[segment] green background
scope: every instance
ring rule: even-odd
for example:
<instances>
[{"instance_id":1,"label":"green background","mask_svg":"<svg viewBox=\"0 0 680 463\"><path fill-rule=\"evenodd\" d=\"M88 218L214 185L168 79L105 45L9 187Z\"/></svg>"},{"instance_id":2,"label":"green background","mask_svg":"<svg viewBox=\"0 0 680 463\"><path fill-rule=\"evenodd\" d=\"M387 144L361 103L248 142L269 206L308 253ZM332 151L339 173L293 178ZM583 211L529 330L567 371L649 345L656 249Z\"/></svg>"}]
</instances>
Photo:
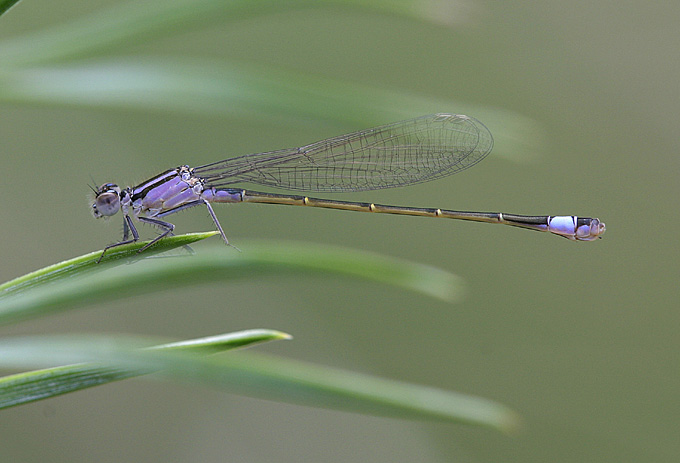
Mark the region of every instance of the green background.
<instances>
[{"instance_id":1,"label":"green background","mask_svg":"<svg viewBox=\"0 0 680 463\"><path fill-rule=\"evenodd\" d=\"M249 399L182 385L132 380L4 411L0 417L1 456L8 461L355 461L656 462L677 460L679 407L677 276L678 116L679 91L678 24L680 6L667 2L550 2L444 2L453 18L448 27L359 9L323 7L215 21L110 51L111 57L190 57L225 63L312 75L442 101L433 111L465 113L485 121L494 135L507 129L502 118L483 118L492 107L534 121L508 137L498 137L495 151L484 163L459 176L409 188L340 196L344 199L427 207L534 214L574 214L600 217L609 227L603 239L593 243L575 243L544 234L484 224L262 205L218 206L217 213L233 244L248 238L274 238L341 245L410 259L451 270L467 280L467 298L454 306L388 287L341 279L291 277L216 285L119 301L2 329L3 335L30 333L121 332L187 338L247 328L272 328L294 334L295 340L258 348L275 354L487 397L511 406L526 419L522 432L512 437L462 426L371 417ZM365 127L353 122L241 114L9 103L0 104L2 173L0 211L0 280L4 281L50 263L97 249L119 238L120 220L94 221L89 213L88 182L132 184L178 164L198 165L236 155L300 145ZM25 0L0 19L0 39L72 20L116 2L58 2ZM212 229L207 212L195 209L173 217L179 232ZM507 149L510 141L526 144L526 150Z\"/></svg>"}]
</instances>

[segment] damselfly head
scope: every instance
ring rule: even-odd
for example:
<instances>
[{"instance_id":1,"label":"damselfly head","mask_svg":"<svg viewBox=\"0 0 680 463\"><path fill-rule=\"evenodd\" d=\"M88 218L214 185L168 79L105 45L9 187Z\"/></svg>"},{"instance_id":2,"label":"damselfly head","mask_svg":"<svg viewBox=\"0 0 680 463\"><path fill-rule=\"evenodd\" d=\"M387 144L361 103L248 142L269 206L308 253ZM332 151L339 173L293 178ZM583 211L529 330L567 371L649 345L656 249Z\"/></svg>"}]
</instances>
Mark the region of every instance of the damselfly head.
<instances>
[{"instance_id":1,"label":"damselfly head","mask_svg":"<svg viewBox=\"0 0 680 463\"><path fill-rule=\"evenodd\" d=\"M111 183L107 183L98 188L98 189L95 193L95 198L92 207L95 218L108 217L116 214L120 209L120 197L121 189L116 185Z\"/></svg>"}]
</instances>

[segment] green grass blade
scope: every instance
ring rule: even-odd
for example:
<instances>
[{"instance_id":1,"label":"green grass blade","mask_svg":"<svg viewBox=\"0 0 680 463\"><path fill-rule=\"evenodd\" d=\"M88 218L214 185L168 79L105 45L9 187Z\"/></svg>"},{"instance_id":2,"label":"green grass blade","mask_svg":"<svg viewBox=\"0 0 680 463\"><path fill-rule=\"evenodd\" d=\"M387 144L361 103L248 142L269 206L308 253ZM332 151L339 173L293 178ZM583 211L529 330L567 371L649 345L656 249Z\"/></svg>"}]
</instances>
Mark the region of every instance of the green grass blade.
<instances>
[{"instance_id":1,"label":"green grass blade","mask_svg":"<svg viewBox=\"0 0 680 463\"><path fill-rule=\"evenodd\" d=\"M266 342L278 340L287 340L292 339L291 335L277 330L261 329L252 329L194 339L172 342L152 347L150 349L159 349L174 350L208 354L220 353L228 350L250 346Z\"/></svg>"},{"instance_id":2,"label":"green grass blade","mask_svg":"<svg viewBox=\"0 0 680 463\"><path fill-rule=\"evenodd\" d=\"M495 136L495 154L521 160L533 153L540 153L543 143L543 132L535 121L513 112L500 109L467 105L458 102L412 94L402 91L347 82L313 75L237 63L216 62L205 60L145 58L137 60L107 60L67 66L24 69L0 74L0 100L17 104L32 104L134 109L139 110L179 111L192 113L226 115L240 118L268 119L275 123L290 124L292 120L309 125L309 120L342 125L343 130L364 128L436 112L455 112L473 116L484 122Z\"/></svg>"},{"instance_id":3,"label":"green grass blade","mask_svg":"<svg viewBox=\"0 0 680 463\"><path fill-rule=\"evenodd\" d=\"M0 409L3 409L40 400L45 399L99 385L134 377L145 373L136 371L119 369L109 367L105 368L86 364L78 364L33 371L0 378ZM290 339L289 335L278 331L268 330L249 330L239 332L178 342L152 347L152 349L171 349L201 354L211 354L270 341L286 339Z\"/></svg>"},{"instance_id":4,"label":"green grass blade","mask_svg":"<svg viewBox=\"0 0 680 463\"><path fill-rule=\"evenodd\" d=\"M228 392L254 397L346 411L413 419L434 419L472 425L489 427L505 431L512 430L518 423L516 415L504 406L488 400L429 387L393 381L296 361L242 352L214 357L206 357L179 351L138 349L148 341L137 338L58 338L46 338L31 337L0 340L0 365L13 368L29 365L40 367L57 363L93 363L138 374L156 372L175 379L217 387Z\"/></svg>"},{"instance_id":5,"label":"green grass blade","mask_svg":"<svg viewBox=\"0 0 680 463\"><path fill-rule=\"evenodd\" d=\"M107 263L133 258L140 255L136 252L146 245L149 241L138 241L138 242L114 248L106 253L101 263L97 265L97 260L102 254L101 250L90 253L46 267L17 278L0 285L0 299L16 291L24 291L36 286L44 285L52 281L80 275L92 270L102 270L108 267ZM176 236L168 237L160 241L151 248L145 251L144 256L150 256L170 251L216 235L219 232L213 231L212 232L192 233Z\"/></svg>"},{"instance_id":6,"label":"green grass blade","mask_svg":"<svg viewBox=\"0 0 680 463\"><path fill-rule=\"evenodd\" d=\"M309 119L324 121L352 123L382 123L460 107L454 102L444 102L440 99L415 96L379 87L365 86L313 75L237 63L216 62L207 60L167 59L146 57L136 60L109 60L51 67L20 69L0 76L0 101L21 103L149 110L176 111L211 114L223 114L239 117L273 117L285 121L292 116L308 123Z\"/></svg>"},{"instance_id":7,"label":"green grass blade","mask_svg":"<svg viewBox=\"0 0 680 463\"><path fill-rule=\"evenodd\" d=\"M0 325L89 304L139 294L175 289L182 286L241 279L270 274L288 275L294 273L307 273L317 276L321 273L341 275L386 283L417 291L443 300L453 300L460 295L462 287L460 280L453 274L433 267L361 251L357 251L344 248L286 242L239 242L242 252L223 246L189 256L160 259L142 259L130 265L107 268L101 271L88 271L85 261L94 262L100 256L99 251L76 259L83 260L82 270L65 271L50 277L48 282L30 283L30 279L22 283L31 285L29 289L10 292L0 299Z\"/></svg>"},{"instance_id":8,"label":"green grass blade","mask_svg":"<svg viewBox=\"0 0 680 463\"><path fill-rule=\"evenodd\" d=\"M7 67L60 61L99 53L112 49L121 49L129 45L170 34L175 35L190 28L205 27L218 21L232 21L273 12L312 7L344 7L366 9L444 25L453 25L455 20L445 2L424 2L415 0L243 0L166 0L162 1L143 1L120 3L71 22L25 36L0 42L0 62Z\"/></svg>"},{"instance_id":9,"label":"green grass blade","mask_svg":"<svg viewBox=\"0 0 680 463\"><path fill-rule=\"evenodd\" d=\"M20 1L18 0L0 0L0 17L4 14L17 3Z\"/></svg>"}]
</instances>

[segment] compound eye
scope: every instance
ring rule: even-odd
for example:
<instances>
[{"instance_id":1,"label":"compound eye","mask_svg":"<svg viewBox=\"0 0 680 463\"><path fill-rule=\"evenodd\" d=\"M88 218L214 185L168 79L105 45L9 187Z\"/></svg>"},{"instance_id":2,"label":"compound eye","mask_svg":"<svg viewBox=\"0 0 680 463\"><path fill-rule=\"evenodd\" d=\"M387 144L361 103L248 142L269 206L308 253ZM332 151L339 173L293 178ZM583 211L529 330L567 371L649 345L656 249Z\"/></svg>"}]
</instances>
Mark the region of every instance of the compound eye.
<instances>
[{"instance_id":1,"label":"compound eye","mask_svg":"<svg viewBox=\"0 0 680 463\"><path fill-rule=\"evenodd\" d=\"M100 187L97 193L93 206L93 212L95 217L110 216L114 215L120 210L120 189L117 185L111 184L105 184Z\"/></svg>"}]
</instances>

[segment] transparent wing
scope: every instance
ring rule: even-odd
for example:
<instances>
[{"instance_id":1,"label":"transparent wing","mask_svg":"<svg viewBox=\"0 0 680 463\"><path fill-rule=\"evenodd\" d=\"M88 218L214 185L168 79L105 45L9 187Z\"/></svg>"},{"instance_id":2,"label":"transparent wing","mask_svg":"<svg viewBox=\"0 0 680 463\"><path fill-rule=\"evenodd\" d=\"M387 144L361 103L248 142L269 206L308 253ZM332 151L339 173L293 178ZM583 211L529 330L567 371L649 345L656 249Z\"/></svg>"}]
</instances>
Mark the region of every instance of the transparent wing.
<instances>
[{"instance_id":1,"label":"transparent wing","mask_svg":"<svg viewBox=\"0 0 680 463\"><path fill-rule=\"evenodd\" d=\"M195 168L194 173L205 180L207 187L222 188L245 182L285 189L325 192L341 192L371 190L403 186L423 182L450 175L471 167L489 154L493 145L493 139L488 129L480 122L468 116L447 114L435 114L330 138L302 147L248 155L229 159Z\"/></svg>"}]
</instances>

